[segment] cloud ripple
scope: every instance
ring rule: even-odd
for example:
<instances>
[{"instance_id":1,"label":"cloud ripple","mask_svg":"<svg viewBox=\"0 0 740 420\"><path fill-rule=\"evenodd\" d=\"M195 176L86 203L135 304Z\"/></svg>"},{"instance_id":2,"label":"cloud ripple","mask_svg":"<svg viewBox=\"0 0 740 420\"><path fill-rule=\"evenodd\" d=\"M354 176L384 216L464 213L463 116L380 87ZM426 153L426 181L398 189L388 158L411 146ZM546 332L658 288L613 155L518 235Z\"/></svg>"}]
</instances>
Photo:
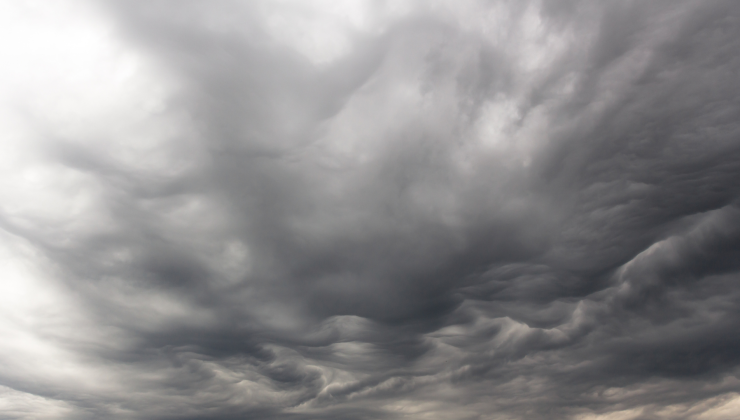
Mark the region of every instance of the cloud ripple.
<instances>
[{"instance_id":1,"label":"cloud ripple","mask_svg":"<svg viewBox=\"0 0 740 420\"><path fill-rule=\"evenodd\" d=\"M2 88L3 142L0 221L3 262L0 298L0 418L15 419L646 419L731 419L739 403L740 255L740 81L740 9L734 1L629 2L561 0L549 2L190 1L70 1L4 5L7 39L24 40L27 49L7 40Z\"/></svg>"}]
</instances>

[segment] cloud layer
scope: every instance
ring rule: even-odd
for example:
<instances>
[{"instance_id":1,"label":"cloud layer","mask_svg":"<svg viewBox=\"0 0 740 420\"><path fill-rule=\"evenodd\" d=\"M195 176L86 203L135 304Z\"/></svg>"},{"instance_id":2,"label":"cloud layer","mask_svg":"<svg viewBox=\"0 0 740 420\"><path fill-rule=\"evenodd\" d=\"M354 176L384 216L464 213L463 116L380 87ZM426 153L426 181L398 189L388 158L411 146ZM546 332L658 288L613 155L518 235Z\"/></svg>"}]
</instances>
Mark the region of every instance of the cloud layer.
<instances>
[{"instance_id":1,"label":"cloud layer","mask_svg":"<svg viewBox=\"0 0 740 420\"><path fill-rule=\"evenodd\" d=\"M731 420L740 408L740 182L740 6L731 0L625 2L609 1L219 1L64 1L2 4L3 49L0 177L0 418L7 419L668 419Z\"/></svg>"}]
</instances>

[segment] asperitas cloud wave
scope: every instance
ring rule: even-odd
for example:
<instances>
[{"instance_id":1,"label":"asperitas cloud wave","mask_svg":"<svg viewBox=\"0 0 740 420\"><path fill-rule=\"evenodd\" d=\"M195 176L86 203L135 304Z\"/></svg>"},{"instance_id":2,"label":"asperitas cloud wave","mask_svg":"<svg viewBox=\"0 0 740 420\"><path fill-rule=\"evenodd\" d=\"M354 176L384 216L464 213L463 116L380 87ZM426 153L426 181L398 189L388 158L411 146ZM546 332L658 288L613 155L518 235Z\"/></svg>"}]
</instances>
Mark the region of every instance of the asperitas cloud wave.
<instances>
[{"instance_id":1,"label":"asperitas cloud wave","mask_svg":"<svg viewBox=\"0 0 740 420\"><path fill-rule=\"evenodd\" d=\"M532 1L194 0L104 1L43 0L24 2L0 1L0 139L0 419L417 419L730 420L740 412L740 49L740 3L733 0L627 1L575 0Z\"/></svg>"}]
</instances>

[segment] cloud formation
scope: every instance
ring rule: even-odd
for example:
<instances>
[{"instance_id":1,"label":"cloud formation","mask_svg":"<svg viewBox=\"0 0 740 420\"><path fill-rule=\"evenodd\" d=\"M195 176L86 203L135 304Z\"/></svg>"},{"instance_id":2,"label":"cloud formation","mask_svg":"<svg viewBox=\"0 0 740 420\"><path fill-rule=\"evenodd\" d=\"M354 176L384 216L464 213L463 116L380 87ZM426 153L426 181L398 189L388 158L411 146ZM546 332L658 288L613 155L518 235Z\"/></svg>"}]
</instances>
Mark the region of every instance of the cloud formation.
<instances>
[{"instance_id":1,"label":"cloud formation","mask_svg":"<svg viewBox=\"0 0 740 420\"><path fill-rule=\"evenodd\" d=\"M572 0L542 1L210 1L63 1L0 4L3 39L0 180L0 418L5 419L626 419L732 419L740 408L740 287L740 80L740 6L731 0L625 2Z\"/></svg>"}]
</instances>

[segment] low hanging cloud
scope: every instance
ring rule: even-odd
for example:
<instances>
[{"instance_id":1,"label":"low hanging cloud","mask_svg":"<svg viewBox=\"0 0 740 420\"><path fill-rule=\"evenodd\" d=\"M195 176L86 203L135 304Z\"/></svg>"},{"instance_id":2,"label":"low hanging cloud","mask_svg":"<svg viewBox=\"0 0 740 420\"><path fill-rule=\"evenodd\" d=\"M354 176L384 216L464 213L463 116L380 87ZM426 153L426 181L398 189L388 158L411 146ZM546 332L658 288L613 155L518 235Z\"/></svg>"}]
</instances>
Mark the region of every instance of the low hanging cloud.
<instances>
[{"instance_id":1,"label":"low hanging cloud","mask_svg":"<svg viewBox=\"0 0 740 420\"><path fill-rule=\"evenodd\" d=\"M740 182L740 6L734 1L343 1L80 1L0 2L2 35L0 202L0 419L675 419L732 420L740 409Z\"/></svg>"}]
</instances>

